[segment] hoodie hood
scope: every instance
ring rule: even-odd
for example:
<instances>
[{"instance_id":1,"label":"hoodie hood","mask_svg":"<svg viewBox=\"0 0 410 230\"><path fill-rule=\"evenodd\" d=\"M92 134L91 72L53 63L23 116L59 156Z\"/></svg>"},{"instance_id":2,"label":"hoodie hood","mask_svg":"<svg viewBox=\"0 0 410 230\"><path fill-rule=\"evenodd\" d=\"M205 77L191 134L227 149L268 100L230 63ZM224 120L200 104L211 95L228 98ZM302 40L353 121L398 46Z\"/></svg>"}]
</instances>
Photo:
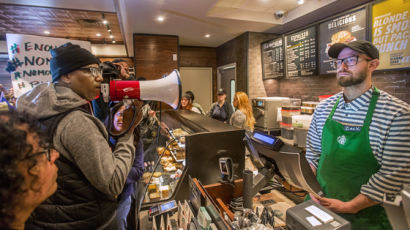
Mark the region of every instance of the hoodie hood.
<instances>
[{"instance_id":1,"label":"hoodie hood","mask_svg":"<svg viewBox=\"0 0 410 230\"><path fill-rule=\"evenodd\" d=\"M38 85L30 91L20 96L17 100L16 106L18 112L24 112L28 113L33 116L37 119L41 119L56 115L77 107L81 106L87 103L87 101L77 94L70 88L61 83L52 83L43 83Z\"/></svg>"}]
</instances>

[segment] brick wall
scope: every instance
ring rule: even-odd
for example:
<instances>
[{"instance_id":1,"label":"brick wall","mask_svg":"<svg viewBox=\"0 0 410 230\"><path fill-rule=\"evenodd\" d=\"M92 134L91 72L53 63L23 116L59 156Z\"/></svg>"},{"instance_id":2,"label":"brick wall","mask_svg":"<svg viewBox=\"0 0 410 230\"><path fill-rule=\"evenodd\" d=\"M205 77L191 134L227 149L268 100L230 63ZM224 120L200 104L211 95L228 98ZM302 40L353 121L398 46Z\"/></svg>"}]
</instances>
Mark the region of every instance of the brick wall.
<instances>
[{"instance_id":1,"label":"brick wall","mask_svg":"<svg viewBox=\"0 0 410 230\"><path fill-rule=\"evenodd\" d=\"M305 77L290 79L281 79L277 80L271 79L263 81L267 96L285 96L297 98L301 98L303 100L318 100L319 95L335 94L343 89L337 84L335 74L331 75L328 75ZM373 74L373 81L375 86L393 95L410 104L410 70L392 71L378 71Z\"/></svg>"},{"instance_id":2,"label":"brick wall","mask_svg":"<svg viewBox=\"0 0 410 230\"><path fill-rule=\"evenodd\" d=\"M248 80L248 95L250 98L261 97L267 97L265 87L262 80L261 45L261 43L265 41L270 40L278 36L279 35L261 33L249 32L248 59L248 74L247 72Z\"/></svg>"}]
</instances>

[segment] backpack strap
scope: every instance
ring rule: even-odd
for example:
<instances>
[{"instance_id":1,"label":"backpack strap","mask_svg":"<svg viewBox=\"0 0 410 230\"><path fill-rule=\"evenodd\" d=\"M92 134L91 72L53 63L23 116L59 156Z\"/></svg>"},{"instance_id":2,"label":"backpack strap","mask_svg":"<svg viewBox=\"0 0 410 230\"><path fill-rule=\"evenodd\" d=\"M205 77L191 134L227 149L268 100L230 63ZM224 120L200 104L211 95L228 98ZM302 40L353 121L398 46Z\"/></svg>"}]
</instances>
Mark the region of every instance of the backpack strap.
<instances>
[{"instance_id":1,"label":"backpack strap","mask_svg":"<svg viewBox=\"0 0 410 230\"><path fill-rule=\"evenodd\" d=\"M77 111L81 111L85 113L91 114L90 108L89 108L88 104L84 104L84 105L74 108L71 109L57 115L52 116L45 118L39 119L40 125L41 123L41 128L47 135L48 140L52 145L53 143L54 135L56 131L58 125L63 118L72 112Z\"/></svg>"}]
</instances>

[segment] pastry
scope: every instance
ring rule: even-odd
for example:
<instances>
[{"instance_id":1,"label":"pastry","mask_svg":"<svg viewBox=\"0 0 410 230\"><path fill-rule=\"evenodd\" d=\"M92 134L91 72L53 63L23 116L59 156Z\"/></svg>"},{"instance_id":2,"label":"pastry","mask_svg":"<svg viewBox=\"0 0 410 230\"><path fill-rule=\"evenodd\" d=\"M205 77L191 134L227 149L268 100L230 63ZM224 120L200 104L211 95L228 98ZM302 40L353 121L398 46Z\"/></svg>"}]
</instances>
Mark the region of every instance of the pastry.
<instances>
[{"instance_id":1,"label":"pastry","mask_svg":"<svg viewBox=\"0 0 410 230\"><path fill-rule=\"evenodd\" d=\"M160 192L163 198L164 196L164 198L169 196L169 193L170 189L169 185L164 185L166 186L160 186L159 190L159 194Z\"/></svg>"},{"instance_id":2,"label":"pastry","mask_svg":"<svg viewBox=\"0 0 410 230\"><path fill-rule=\"evenodd\" d=\"M176 169L183 169L184 166L182 165L184 164L178 163L176 164L175 165Z\"/></svg>"},{"instance_id":3,"label":"pastry","mask_svg":"<svg viewBox=\"0 0 410 230\"><path fill-rule=\"evenodd\" d=\"M159 192L156 192L149 194L149 197L151 201L155 201L160 199L161 197L160 198L160 193Z\"/></svg>"},{"instance_id":4,"label":"pastry","mask_svg":"<svg viewBox=\"0 0 410 230\"><path fill-rule=\"evenodd\" d=\"M163 174L160 172L154 172L153 175L153 177L159 177Z\"/></svg>"},{"instance_id":5,"label":"pastry","mask_svg":"<svg viewBox=\"0 0 410 230\"><path fill-rule=\"evenodd\" d=\"M150 193L154 193L158 191L158 185L156 184L149 184L148 187L148 192Z\"/></svg>"},{"instance_id":6,"label":"pastry","mask_svg":"<svg viewBox=\"0 0 410 230\"><path fill-rule=\"evenodd\" d=\"M175 171L176 171L176 168L174 164L172 163L169 164L164 167L164 171L168 172Z\"/></svg>"},{"instance_id":7,"label":"pastry","mask_svg":"<svg viewBox=\"0 0 410 230\"><path fill-rule=\"evenodd\" d=\"M158 146L156 150L158 155L161 155L165 149L165 147L161 146L159 146L159 148Z\"/></svg>"}]
</instances>

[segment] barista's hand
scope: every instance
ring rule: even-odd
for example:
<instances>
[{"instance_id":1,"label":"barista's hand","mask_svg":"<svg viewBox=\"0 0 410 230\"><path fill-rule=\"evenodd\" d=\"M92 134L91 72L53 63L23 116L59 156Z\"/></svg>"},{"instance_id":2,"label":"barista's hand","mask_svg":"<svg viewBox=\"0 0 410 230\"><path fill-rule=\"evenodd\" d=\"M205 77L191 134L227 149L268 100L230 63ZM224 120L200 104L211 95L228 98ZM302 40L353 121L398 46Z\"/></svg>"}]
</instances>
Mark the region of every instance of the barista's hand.
<instances>
[{"instance_id":1,"label":"barista's hand","mask_svg":"<svg viewBox=\"0 0 410 230\"><path fill-rule=\"evenodd\" d=\"M313 201L318 204L320 204L320 202L318 198L315 197L317 196L313 195L315 194L309 193L309 195L312 201Z\"/></svg>"},{"instance_id":2,"label":"barista's hand","mask_svg":"<svg viewBox=\"0 0 410 230\"><path fill-rule=\"evenodd\" d=\"M329 209L334 212L339 213L348 213L353 214L357 212L353 210L351 204L350 206L350 202L344 202L336 199L321 197L316 197L318 201L319 201L321 205Z\"/></svg>"}]
</instances>

